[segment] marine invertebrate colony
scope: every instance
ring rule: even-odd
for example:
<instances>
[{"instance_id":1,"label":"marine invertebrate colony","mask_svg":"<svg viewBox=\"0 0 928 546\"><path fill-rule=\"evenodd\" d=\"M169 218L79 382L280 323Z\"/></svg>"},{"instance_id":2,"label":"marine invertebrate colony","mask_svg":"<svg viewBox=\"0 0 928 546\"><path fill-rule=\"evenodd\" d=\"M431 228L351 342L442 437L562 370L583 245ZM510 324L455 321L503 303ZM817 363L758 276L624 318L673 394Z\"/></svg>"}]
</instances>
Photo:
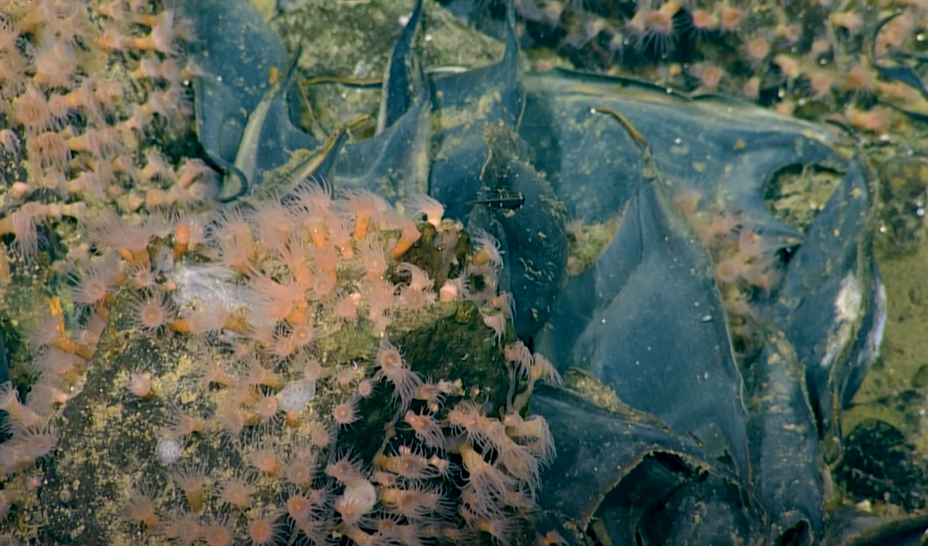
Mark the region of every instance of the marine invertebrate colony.
<instances>
[{"instance_id":1,"label":"marine invertebrate colony","mask_svg":"<svg viewBox=\"0 0 928 546\"><path fill-rule=\"evenodd\" d=\"M203 162L193 162L183 169L167 165L155 149L142 150L156 135L183 131L191 113L186 82L199 70L184 59L182 44L194 39L189 26L170 9L154 12L150 3L104 0L90 4L73 0L45 0L33 2L5 2L0 8L0 86L6 123L0 128L3 171L9 189L3 194L0 234L15 234L14 247L25 257L34 254L38 245L37 224L69 218L83 219L89 209L105 208L116 202L123 211L136 211L146 204L152 207L203 201L213 192L214 178L208 168L193 172L188 168Z\"/></svg>"},{"instance_id":2,"label":"marine invertebrate colony","mask_svg":"<svg viewBox=\"0 0 928 546\"><path fill-rule=\"evenodd\" d=\"M540 468L553 456L552 438L541 421L522 419L518 382L557 374L518 343L506 347L508 366L494 333L478 318L472 323L488 348L500 355L492 382L463 383L460 378L473 373L464 362L450 362L441 370L425 368L398 343L411 326L458 309L478 309L464 297L478 301L484 314L501 314L489 300L500 264L487 254L496 244L486 233L474 254L464 254L462 225L431 213L432 223L420 223L428 245L411 253L432 253L431 271L394 259L392 250L401 243L407 220L373 193L361 196L373 202L372 214L353 205L358 194L343 198L310 181L289 197L223 210L195 242L179 250L183 219L153 233L140 249L109 234L127 230L117 219L93 237L98 253L84 276L100 286L83 300L86 325L105 315L111 321L100 347L127 336L155 349L146 359L132 359L129 369L111 369L116 384L103 389L108 403L124 408L116 427L139 427L140 436L125 431L116 436L133 439L114 456L103 446L103 458L133 453L128 474L96 475L97 487L112 488L116 505L94 499L94 533L104 528L109 541L132 535L144 543L248 540L259 544L273 536L302 537L316 544L341 534L360 544L402 540L466 542L484 534L506 542L531 531L528 510L538 489ZM64 475L83 475L77 444L67 444L53 463ZM73 352L53 347L59 336L43 337L40 354L77 359ZM12 395L5 407L33 425L43 419L17 403ZM133 283L129 272L152 267L153 282ZM439 299L434 285L470 287ZM39 383L61 385L59 377L46 370ZM50 320L55 332L70 341L54 314ZM86 403L86 394L65 409L65 415ZM99 393L93 379L84 389ZM354 234L343 240L339 234L345 228Z\"/></svg>"},{"instance_id":3,"label":"marine invertebrate colony","mask_svg":"<svg viewBox=\"0 0 928 546\"><path fill-rule=\"evenodd\" d=\"M563 2L552 0L528 0L516 6L526 23L526 37L536 44L567 49L576 67L635 77L680 89L710 92L718 91L743 97L789 115L795 113L803 118L840 120L850 126L885 139L911 133L912 124L925 110L925 87L920 74L881 59L911 58L918 45L928 12L920 4L883 2L873 10L844 3L800 0L777 4L754 0L676 2L635 2L633 6L607 0L562 10ZM551 69L549 59L542 59L536 64L539 71Z\"/></svg>"}]
</instances>

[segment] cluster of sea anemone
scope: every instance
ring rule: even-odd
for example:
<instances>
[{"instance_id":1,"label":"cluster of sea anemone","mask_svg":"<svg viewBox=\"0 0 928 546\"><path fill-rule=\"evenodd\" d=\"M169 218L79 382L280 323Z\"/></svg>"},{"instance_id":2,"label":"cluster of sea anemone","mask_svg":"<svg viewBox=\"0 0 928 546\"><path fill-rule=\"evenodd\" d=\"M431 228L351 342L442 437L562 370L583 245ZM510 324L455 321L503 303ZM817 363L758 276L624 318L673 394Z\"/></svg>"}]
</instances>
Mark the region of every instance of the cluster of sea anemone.
<instances>
[{"instance_id":1,"label":"cluster of sea anemone","mask_svg":"<svg viewBox=\"0 0 928 546\"><path fill-rule=\"evenodd\" d=\"M530 0L516 4L524 23L525 34L540 45L555 44L578 64L623 75L634 75L679 89L701 92L721 92L769 105L784 114L797 113L804 117L835 119L865 132L883 135L909 125L911 120L897 110L924 112L926 102L916 85L877 67L887 63L880 58L904 57L919 49L920 29L924 29L928 11L917 2L883 2L864 7L825 0L767 3L757 0L636 2L631 4L599 0L573 1ZM542 70L552 67L550 60L540 55L535 68Z\"/></svg>"},{"instance_id":2,"label":"cluster of sea anemone","mask_svg":"<svg viewBox=\"0 0 928 546\"><path fill-rule=\"evenodd\" d=\"M18 422L1 463L11 483L54 447L55 432L44 418L75 394L101 337L144 338L163 355L179 343L188 348L183 360L166 367L143 359L118 372L115 386L127 428L145 415L147 471L128 474L114 512L97 514L123 533L154 544L167 539L179 544L232 544L241 539L257 545L302 537L318 545L335 536L347 536L358 544L415 543L435 539L466 543L482 533L506 543L528 533L542 466L554 456L553 441L542 418L524 414L533 382L558 377L550 363L510 337L511 300L497 287L501 260L494 239L481 231L470 239L459 222L442 219L442 205L422 195L401 203L405 216L370 191L350 191L336 197L327 186L308 181L288 195L227 208L207 218L190 215L132 225L116 216L106 216L86 233L94 251L71 281L70 295L81 325L69 335L60 310L52 309L30 338L39 353L33 365L39 378L23 405L8 387L3 406ZM498 353L496 394L492 385L463 381L471 362L450 362L444 376L432 377L395 342L411 322L464 306L473 310L482 341ZM428 271L404 258L428 251ZM21 500L11 496L6 509Z\"/></svg>"},{"instance_id":3,"label":"cluster of sea anemone","mask_svg":"<svg viewBox=\"0 0 928 546\"><path fill-rule=\"evenodd\" d=\"M150 3L102 0L91 4L73 0L44 0L40 2L4 2L0 7L0 85L5 123L0 128L0 155L7 187L2 196L1 234L15 234L13 244L21 256L33 256L39 245L38 225L68 218L82 220L88 210L116 205L123 211L207 202L217 186L213 171L200 160L188 160L177 166L171 164L151 141L156 134L185 132L192 114L188 80L200 73L194 63L185 60L182 44L195 39L188 24L171 10L153 11Z\"/></svg>"}]
</instances>

